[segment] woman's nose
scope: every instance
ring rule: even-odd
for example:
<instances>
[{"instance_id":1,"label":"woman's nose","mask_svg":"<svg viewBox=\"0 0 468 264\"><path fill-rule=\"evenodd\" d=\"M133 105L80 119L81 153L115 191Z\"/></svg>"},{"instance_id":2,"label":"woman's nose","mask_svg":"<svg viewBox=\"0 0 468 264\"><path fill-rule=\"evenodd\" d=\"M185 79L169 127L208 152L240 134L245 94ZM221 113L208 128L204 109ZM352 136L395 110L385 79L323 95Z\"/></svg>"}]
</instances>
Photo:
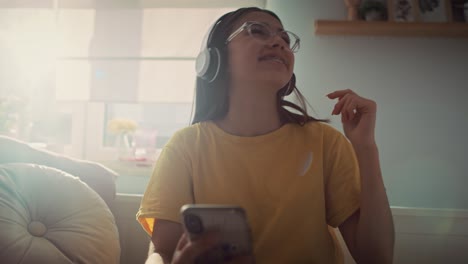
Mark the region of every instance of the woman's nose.
<instances>
[{"instance_id":1,"label":"woman's nose","mask_svg":"<svg viewBox=\"0 0 468 264\"><path fill-rule=\"evenodd\" d=\"M272 47L278 47L282 49L284 49L286 44L284 40L277 34L271 37L269 42Z\"/></svg>"}]
</instances>

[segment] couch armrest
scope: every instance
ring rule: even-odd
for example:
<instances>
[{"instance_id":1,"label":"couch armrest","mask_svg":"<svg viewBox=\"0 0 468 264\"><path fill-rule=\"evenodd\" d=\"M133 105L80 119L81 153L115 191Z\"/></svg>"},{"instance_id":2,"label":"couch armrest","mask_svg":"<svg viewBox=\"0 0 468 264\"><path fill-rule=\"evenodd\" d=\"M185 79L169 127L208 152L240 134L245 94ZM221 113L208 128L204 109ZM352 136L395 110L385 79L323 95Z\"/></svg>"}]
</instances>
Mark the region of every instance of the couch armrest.
<instances>
[{"instance_id":1,"label":"couch armrest","mask_svg":"<svg viewBox=\"0 0 468 264\"><path fill-rule=\"evenodd\" d=\"M48 151L32 147L26 142L0 135L0 164L5 163L31 163L56 168L78 177L100 195L102 199L106 202L108 206L111 206L115 198L116 190L115 182L118 175L117 173L98 163L84 160L76 159Z\"/></svg>"}]
</instances>

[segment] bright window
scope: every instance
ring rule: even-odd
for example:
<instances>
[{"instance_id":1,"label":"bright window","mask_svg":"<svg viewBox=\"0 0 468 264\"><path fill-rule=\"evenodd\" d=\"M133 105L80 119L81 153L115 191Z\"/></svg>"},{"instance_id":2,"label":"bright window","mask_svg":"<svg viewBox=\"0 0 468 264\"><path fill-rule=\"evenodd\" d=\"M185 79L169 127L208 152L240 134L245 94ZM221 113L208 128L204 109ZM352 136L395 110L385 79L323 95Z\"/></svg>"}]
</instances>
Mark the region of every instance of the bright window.
<instances>
[{"instance_id":1,"label":"bright window","mask_svg":"<svg viewBox=\"0 0 468 264\"><path fill-rule=\"evenodd\" d=\"M189 125L195 86L194 62L209 28L218 17L227 12L243 6L265 6L265 0L236 1L186 0L99 1L95 0L26 0L22 1L3 1L0 5L0 87L0 102L14 101L16 105L5 115L0 115L0 134L6 134L23 140L40 143L50 149L73 157L98 161L109 164L119 160L118 146L123 146L118 134L109 129L108 124L113 120L129 120L137 125L131 138L136 158L141 161L144 156L154 154L150 148L157 150L163 147L175 131Z\"/></svg>"}]
</instances>

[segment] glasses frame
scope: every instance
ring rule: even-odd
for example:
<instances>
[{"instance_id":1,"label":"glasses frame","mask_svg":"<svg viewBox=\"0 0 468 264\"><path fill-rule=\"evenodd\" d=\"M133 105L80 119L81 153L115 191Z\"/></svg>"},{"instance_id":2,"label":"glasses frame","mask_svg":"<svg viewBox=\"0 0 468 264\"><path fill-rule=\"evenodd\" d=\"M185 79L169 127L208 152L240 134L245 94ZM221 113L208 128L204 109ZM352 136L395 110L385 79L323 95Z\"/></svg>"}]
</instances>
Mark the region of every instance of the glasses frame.
<instances>
[{"instance_id":1,"label":"glasses frame","mask_svg":"<svg viewBox=\"0 0 468 264\"><path fill-rule=\"evenodd\" d=\"M299 50L300 46L300 40L299 36L292 32L287 30L274 31L271 28L268 24L260 22L254 21L248 21L244 23L239 27L239 28L232 33L230 34L225 43L226 44L227 44L243 31L247 29L249 33L249 35L251 35L250 30L251 26L254 25L260 25L264 26L269 29L270 34L269 38L271 38L277 35L282 33L286 33L292 35L296 39L293 45L292 46L288 45L288 49L292 51L291 52L295 53Z\"/></svg>"}]
</instances>

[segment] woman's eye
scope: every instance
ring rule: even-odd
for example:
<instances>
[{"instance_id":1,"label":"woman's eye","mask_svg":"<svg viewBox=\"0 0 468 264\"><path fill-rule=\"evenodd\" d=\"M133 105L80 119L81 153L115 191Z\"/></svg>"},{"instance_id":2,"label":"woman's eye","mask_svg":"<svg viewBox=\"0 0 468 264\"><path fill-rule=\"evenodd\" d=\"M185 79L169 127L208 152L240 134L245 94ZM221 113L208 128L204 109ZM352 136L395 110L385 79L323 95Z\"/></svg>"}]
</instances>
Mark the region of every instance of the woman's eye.
<instances>
[{"instance_id":1,"label":"woman's eye","mask_svg":"<svg viewBox=\"0 0 468 264\"><path fill-rule=\"evenodd\" d=\"M282 39L288 44L290 44L291 41L289 35L285 32L281 34Z\"/></svg>"},{"instance_id":2,"label":"woman's eye","mask_svg":"<svg viewBox=\"0 0 468 264\"><path fill-rule=\"evenodd\" d=\"M268 29L267 31L264 27L260 26L252 26L250 31L251 33L252 34L262 36L268 36L269 34Z\"/></svg>"}]
</instances>

